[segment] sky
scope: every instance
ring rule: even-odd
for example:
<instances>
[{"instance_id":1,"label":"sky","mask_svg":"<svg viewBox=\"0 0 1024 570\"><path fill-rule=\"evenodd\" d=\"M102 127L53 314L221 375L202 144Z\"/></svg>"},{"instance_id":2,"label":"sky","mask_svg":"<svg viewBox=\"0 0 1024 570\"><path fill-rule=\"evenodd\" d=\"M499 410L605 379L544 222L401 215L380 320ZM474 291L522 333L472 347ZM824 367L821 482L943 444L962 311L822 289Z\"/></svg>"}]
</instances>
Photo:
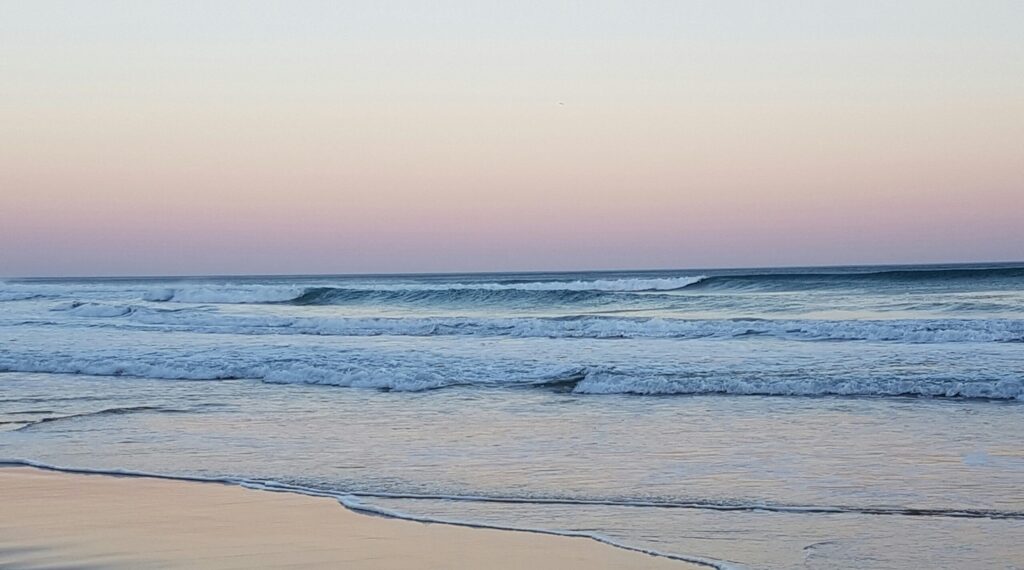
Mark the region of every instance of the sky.
<instances>
[{"instance_id":1,"label":"sky","mask_svg":"<svg viewBox=\"0 0 1024 570\"><path fill-rule=\"evenodd\" d=\"M201 2L0 0L0 276L236 274L616 269L1024 260L1024 1L663 1Z\"/></svg>"}]
</instances>

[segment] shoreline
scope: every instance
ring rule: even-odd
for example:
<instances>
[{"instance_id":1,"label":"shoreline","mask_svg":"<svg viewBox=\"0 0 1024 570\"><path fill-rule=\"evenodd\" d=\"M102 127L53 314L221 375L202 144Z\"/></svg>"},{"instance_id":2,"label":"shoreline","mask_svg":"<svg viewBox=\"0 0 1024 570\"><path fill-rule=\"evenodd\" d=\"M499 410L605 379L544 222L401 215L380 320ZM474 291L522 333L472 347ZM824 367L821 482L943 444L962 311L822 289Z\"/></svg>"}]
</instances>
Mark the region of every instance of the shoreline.
<instances>
[{"instance_id":1,"label":"shoreline","mask_svg":"<svg viewBox=\"0 0 1024 570\"><path fill-rule=\"evenodd\" d=\"M157 475L62 469L26 462L0 464L0 563L25 568L73 565L92 568L271 568L275 567L389 569L452 568L481 568L546 570L560 568L615 569L619 568L692 569L710 566L606 544L592 538L527 530L509 530L369 515L354 510L333 497L251 487L228 481L179 478Z\"/></svg>"}]
</instances>

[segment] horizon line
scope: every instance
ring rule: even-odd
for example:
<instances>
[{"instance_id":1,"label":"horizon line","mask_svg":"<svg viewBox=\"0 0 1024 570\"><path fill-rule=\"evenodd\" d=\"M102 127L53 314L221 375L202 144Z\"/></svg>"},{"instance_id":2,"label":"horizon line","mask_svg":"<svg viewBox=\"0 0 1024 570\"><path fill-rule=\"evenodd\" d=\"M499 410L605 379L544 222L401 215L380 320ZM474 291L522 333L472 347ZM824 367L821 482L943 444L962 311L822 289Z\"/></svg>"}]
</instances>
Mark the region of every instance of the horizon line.
<instances>
[{"instance_id":1,"label":"horizon line","mask_svg":"<svg viewBox=\"0 0 1024 570\"><path fill-rule=\"evenodd\" d=\"M0 276L0 280L27 281L56 280L102 280L181 279L260 278L274 278L291 277L298 278L337 277L345 278L362 277L437 277L463 275L526 275L592 273L651 273L693 271L770 270L805 269L842 269L876 267L905 267L928 268L955 266L1024 265L1024 259L1011 260L959 261L918 263L856 263L809 265L719 266L670 268L641 268L534 270L443 271L429 272L362 272L340 273L250 273L196 274L76 275L30 276Z\"/></svg>"}]
</instances>

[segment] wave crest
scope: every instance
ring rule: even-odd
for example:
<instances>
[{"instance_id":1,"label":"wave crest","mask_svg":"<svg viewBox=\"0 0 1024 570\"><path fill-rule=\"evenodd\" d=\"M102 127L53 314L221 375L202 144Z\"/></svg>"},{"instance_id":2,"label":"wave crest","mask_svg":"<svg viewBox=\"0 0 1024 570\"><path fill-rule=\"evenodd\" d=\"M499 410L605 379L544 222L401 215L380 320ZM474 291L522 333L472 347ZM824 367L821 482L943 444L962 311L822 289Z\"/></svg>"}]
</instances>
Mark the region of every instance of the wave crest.
<instances>
[{"instance_id":1,"label":"wave crest","mask_svg":"<svg viewBox=\"0 0 1024 570\"><path fill-rule=\"evenodd\" d=\"M796 291L820 289L833 289L846 287L914 284L920 286L932 283L947 285L955 281L968 281L973 284L981 282L1000 282L1024 279L1024 267L922 268L913 269L890 269L870 271L845 270L797 271L784 271L761 273L739 273L710 276L687 286L686 289L709 290L770 291Z\"/></svg>"},{"instance_id":2,"label":"wave crest","mask_svg":"<svg viewBox=\"0 0 1024 570\"><path fill-rule=\"evenodd\" d=\"M555 281L518 281L466 283L412 283L349 285L343 287L327 285L306 287L265 285L233 286L190 285L181 287L150 289L143 294L143 300L154 302L229 304L249 304L290 303L308 305L368 301L478 301L515 299L517 295L529 299L553 299L560 296L567 301L584 300L598 296L602 293L623 293L679 290L701 281L706 276L668 278Z\"/></svg>"}]
</instances>

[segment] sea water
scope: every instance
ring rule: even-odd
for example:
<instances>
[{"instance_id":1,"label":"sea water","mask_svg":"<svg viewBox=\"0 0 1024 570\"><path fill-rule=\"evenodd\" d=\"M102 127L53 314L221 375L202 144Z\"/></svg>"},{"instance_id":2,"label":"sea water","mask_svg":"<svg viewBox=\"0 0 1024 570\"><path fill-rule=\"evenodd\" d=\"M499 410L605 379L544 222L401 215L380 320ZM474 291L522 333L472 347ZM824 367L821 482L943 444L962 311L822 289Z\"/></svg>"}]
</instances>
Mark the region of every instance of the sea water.
<instances>
[{"instance_id":1,"label":"sea water","mask_svg":"<svg viewBox=\"0 0 1024 570\"><path fill-rule=\"evenodd\" d=\"M0 459L66 468L223 479L254 486L334 496L353 508L416 519L587 535L613 544L729 568L1024 568L1024 264L449 275L76 279L7 279L0 286Z\"/></svg>"}]
</instances>

